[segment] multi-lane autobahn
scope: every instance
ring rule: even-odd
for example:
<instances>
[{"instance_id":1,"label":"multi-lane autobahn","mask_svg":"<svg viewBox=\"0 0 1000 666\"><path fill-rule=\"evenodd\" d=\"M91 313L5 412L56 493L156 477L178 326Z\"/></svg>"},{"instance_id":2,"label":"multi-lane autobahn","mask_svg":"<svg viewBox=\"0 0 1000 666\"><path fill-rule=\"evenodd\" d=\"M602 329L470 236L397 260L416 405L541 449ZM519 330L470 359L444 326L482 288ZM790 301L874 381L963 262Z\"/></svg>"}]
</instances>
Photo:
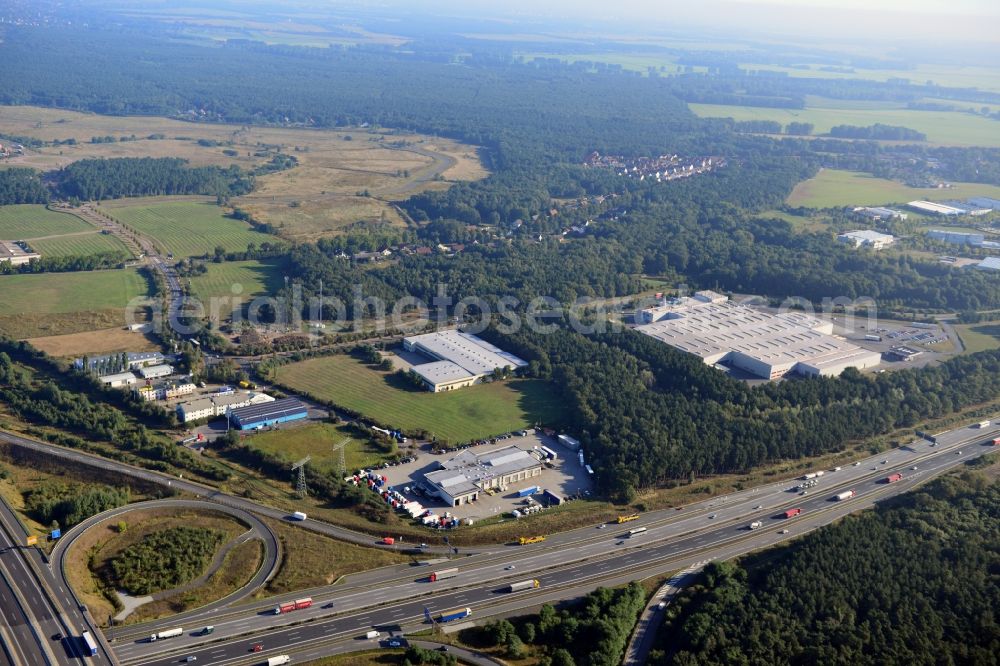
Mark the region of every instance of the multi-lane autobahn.
<instances>
[{"instance_id":1,"label":"multi-lane autobahn","mask_svg":"<svg viewBox=\"0 0 1000 666\"><path fill-rule=\"evenodd\" d=\"M49 570L37 549L25 547L26 535L16 516L6 503L0 502L0 663L15 666L35 666L83 663L78 639L84 631L90 631L99 642L99 655L88 658L88 663L115 663L100 635L78 604L75 597L62 578Z\"/></svg>"},{"instance_id":2,"label":"multi-lane autobahn","mask_svg":"<svg viewBox=\"0 0 1000 666\"><path fill-rule=\"evenodd\" d=\"M867 506L883 498L904 492L929 478L984 453L1000 428L954 430L937 436L937 445L921 441L825 474L806 496L790 489L798 482L784 481L743 491L674 510L650 512L634 522L581 529L550 536L544 543L527 546L502 546L451 562L461 570L456 577L434 583L425 580L430 568L397 566L351 576L336 585L291 595L314 597L313 607L275 616L272 609L283 597L234 609L215 606L185 614L183 636L150 643L149 634L181 624L178 620L168 620L109 631L117 657L125 664L168 664L193 655L202 664L250 664L277 654L293 654L298 661L372 645L362 636L374 627L386 634L413 629L425 623L425 608L433 615L453 608L472 607L474 617L512 613L550 601L574 597L601 585L614 585L678 569L702 560L729 558L791 538ZM542 586L536 590L511 594L504 589L511 582L537 577ZM856 498L834 502L833 495L845 489L856 490ZM794 506L804 512L793 519L783 519L783 511ZM902 480L888 485L884 480L893 471L903 474ZM206 624L216 627L210 636L199 633ZM765 526L749 531L749 523L760 519ZM251 645L263 643L263 652L250 653ZM628 536L629 530L646 528L640 535Z\"/></svg>"},{"instance_id":3,"label":"multi-lane autobahn","mask_svg":"<svg viewBox=\"0 0 1000 666\"><path fill-rule=\"evenodd\" d=\"M370 574L363 586L347 584L313 592L313 607L278 616L271 612L274 602L192 619L216 627L212 636L198 636L201 625L191 625L184 636L154 643L145 642L149 626L116 635L116 652L125 664L168 664L190 655L201 663L228 664L255 663L262 655L248 652L254 643L265 645L263 656L294 652L300 660L366 645L363 635L374 628L385 634L414 629L426 623L424 608L433 614L454 608L472 607L474 617L509 613L550 601L573 597L602 585L613 585L681 568L703 559L726 559L791 538L909 489L933 476L983 454L995 433L989 430L965 430L940 436L937 446L922 442L886 453L835 472L830 471L804 496L789 490L795 483L783 482L684 508L681 512L659 512L630 523L571 531L534 546L505 546L451 563L461 569L458 576L434 584L426 581L428 570L414 567L401 577L399 567L385 571L381 583L373 583ZM537 590L511 594L505 590L509 582L537 578L542 586ZM854 499L836 502L832 496L845 489L856 490ZM804 510L800 517L785 519L782 512L791 506ZM904 475L900 482L886 483L885 478L896 471ZM750 521L763 521L762 529L748 530ZM628 536L629 530L645 526L642 535ZM170 625L169 621L151 625L162 629Z\"/></svg>"}]
</instances>

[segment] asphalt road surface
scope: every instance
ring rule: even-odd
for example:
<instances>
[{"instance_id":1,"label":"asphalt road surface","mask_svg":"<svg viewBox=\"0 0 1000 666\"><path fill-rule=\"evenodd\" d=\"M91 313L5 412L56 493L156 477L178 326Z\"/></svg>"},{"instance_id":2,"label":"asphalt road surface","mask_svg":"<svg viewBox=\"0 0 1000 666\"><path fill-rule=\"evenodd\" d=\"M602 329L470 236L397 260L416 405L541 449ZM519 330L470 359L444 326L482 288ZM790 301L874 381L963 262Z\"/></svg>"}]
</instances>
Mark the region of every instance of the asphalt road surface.
<instances>
[{"instance_id":1,"label":"asphalt road surface","mask_svg":"<svg viewBox=\"0 0 1000 666\"><path fill-rule=\"evenodd\" d=\"M88 629L97 641L101 633L92 628L78 607L76 599L68 587L51 575L36 548L25 546L25 534L14 513L4 502L0 501L0 665L5 663L22 666L40 666L46 664L80 664L85 663L79 652L78 638ZM99 648L99 655L87 659L86 663L99 664L114 664L102 642Z\"/></svg>"},{"instance_id":2,"label":"asphalt road surface","mask_svg":"<svg viewBox=\"0 0 1000 666\"><path fill-rule=\"evenodd\" d=\"M199 638L190 632L181 637L157 642L119 642L115 651L126 664L167 664L191 654L202 664L247 664L277 654L294 653L297 662L305 657L297 652L329 654L345 645L362 646L364 633L374 628L386 634L428 626L423 614L426 607L432 615L456 608L472 607L473 617L516 613L544 602L576 597L601 585L615 585L684 567L705 559L726 559L795 537L883 499L906 491L937 474L985 453L994 431L968 429L942 435L936 448L924 442L886 453L827 475L806 497L789 491L790 481L744 492L684 509L686 517L664 518L662 512L630 523L568 533L532 547L501 547L490 556L480 555L455 563L461 569L457 577L434 583L425 581L427 570L395 584L342 591L334 587L329 595L315 596L313 607L278 616L258 605L216 622L213 635ZM541 588L512 594L506 591L507 584L537 577ZM855 499L834 502L833 495L845 489L856 490ZM785 520L783 511L791 507L802 508L801 516ZM883 481L888 474L899 470L904 479L891 484ZM255 655L249 652L251 644L263 642L266 652ZM752 520L761 520L765 526L754 531L747 528ZM643 534L629 538L628 530L646 526Z\"/></svg>"}]
</instances>

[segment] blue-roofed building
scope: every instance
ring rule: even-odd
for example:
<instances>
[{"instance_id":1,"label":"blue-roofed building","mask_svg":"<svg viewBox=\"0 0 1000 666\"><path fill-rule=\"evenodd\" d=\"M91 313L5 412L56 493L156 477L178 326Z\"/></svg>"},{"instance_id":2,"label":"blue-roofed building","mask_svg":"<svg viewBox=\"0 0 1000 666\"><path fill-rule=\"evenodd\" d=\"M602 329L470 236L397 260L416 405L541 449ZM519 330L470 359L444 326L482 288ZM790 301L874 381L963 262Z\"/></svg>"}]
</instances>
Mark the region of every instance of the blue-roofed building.
<instances>
[{"instance_id":1,"label":"blue-roofed building","mask_svg":"<svg viewBox=\"0 0 1000 666\"><path fill-rule=\"evenodd\" d=\"M291 421L307 418L308 414L308 407L298 400L291 397L271 402L228 410L231 426L241 430L257 429Z\"/></svg>"}]
</instances>

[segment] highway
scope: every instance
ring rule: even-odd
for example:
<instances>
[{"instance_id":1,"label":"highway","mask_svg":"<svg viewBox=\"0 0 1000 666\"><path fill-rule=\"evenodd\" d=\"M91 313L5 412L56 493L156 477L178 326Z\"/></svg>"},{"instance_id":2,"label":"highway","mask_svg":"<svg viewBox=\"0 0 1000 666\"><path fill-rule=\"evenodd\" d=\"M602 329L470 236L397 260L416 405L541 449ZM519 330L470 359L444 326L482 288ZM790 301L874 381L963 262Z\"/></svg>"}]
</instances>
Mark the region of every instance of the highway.
<instances>
[{"instance_id":1,"label":"highway","mask_svg":"<svg viewBox=\"0 0 1000 666\"><path fill-rule=\"evenodd\" d=\"M21 666L76 664L115 664L106 644L78 606L76 598L60 577L53 576L44 564L39 549L25 546L26 535L15 514L5 502L0 501L0 646L0 663ZM77 639L88 629L99 642L99 654L84 661L78 650Z\"/></svg>"},{"instance_id":2,"label":"highway","mask_svg":"<svg viewBox=\"0 0 1000 666\"><path fill-rule=\"evenodd\" d=\"M196 610L199 616L238 602L253 594L277 573L279 562L280 548L277 536L267 525L252 513L217 503L200 500L162 499L134 503L102 512L76 525L64 534L50 553L50 561L60 577L65 578L66 556L71 545L90 528L114 520L133 511L163 509L170 511L182 509L190 509L219 512L232 516L249 527L249 531L244 537L258 539L264 544L264 554L260 568L246 585L223 598ZM189 614L185 613L172 618L179 621Z\"/></svg>"},{"instance_id":3,"label":"highway","mask_svg":"<svg viewBox=\"0 0 1000 666\"><path fill-rule=\"evenodd\" d=\"M153 643L121 637L115 651L125 664L168 664L190 653L201 663L222 664L256 663L257 659L307 648L296 660L328 654L354 643L373 627L385 632L416 629L424 624L424 606L434 612L467 606L473 608L473 618L516 612L549 601L571 598L602 585L613 585L679 569L706 559L726 559L793 538L888 497L904 492L940 473L991 450L982 443L996 435L992 430L960 430L940 437L936 448L924 442L885 453L827 475L806 497L789 491L791 481L742 492L685 509L673 519L650 515L632 523L568 532L536 546L509 546L453 563L461 568L459 576L432 584L424 580L429 568L416 569L405 579L363 588L335 587L315 599L314 607L275 617L265 605L252 605L236 613L216 616L214 634L204 637L194 635L195 626L183 637ZM508 583L530 578L540 579L541 589L513 594L502 591ZM839 503L831 498L842 489L856 489L857 497ZM782 511L793 506L804 509L801 516L784 520ZM248 651L254 642L263 642L267 651L253 656ZM904 479L888 485L883 478L898 470ZM648 527L641 536L626 537L629 528ZM762 520L766 527L751 531L747 527L751 520ZM565 542L558 549L551 546L556 540Z\"/></svg>"}]
</instances>

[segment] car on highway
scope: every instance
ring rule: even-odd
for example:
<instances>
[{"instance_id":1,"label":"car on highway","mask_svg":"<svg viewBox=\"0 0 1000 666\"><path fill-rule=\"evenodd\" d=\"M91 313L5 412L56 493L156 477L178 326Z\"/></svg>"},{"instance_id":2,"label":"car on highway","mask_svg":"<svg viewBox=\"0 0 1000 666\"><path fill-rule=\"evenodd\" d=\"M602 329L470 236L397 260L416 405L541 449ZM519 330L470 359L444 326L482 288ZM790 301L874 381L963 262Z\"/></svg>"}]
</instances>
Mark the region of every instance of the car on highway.
<instances>
[{"instance_id":1,"label":"car on highway","mask_svg":"<svg viewBox=\"0 0 1000 666\"><path fill-rule=\"evenodd\" d=\"M808 494L808 491L804 490L799 493L801 495L799 496L804 496Z\"/></svg>"},{"instance_id":2,"label":"car on highway","mask_svg":"<svg viewBox=\"0 0 1000 666\"><path fill-rule=\"evenodd\" d=\"M260 652L264 649L262 644L256 644L252 645L251 650L253 652Z\"/></svg>"},{"instance_id":3,"label":"car on highway","mask_svg":"<svg viewBox=\"0 0 1000 666\"><path fill-rule=\"evenodd\" d=\"M911 466L911 471L916 471L918 469L917 466Z\"/></svg>"},{"instance_id":4,"label":"car on highway","mask_svg":"<svg viewBox=\"0 0 1000 666\"><path fill-rule=\"evenodd\" d=\"M63 637L62 633L56 633L51 636L51 640L56 641L61 641Z\"/></svg>"},{"instance_id":5,"label":"car on highway","mask_svg":"<svg viewBox=\"0 0 1000 666\"><path fill-rule=\"evenodd\" d=\"M197 656L191 655L186 657L183 661L186 662L192 662L197 660Z\"/></svg>"},{"instance_id":6,"label":"car on highway","mask_svg":"<svg viewBox=\"0 0 1000 666\"><path fill-rule=\"evenodd\" d=\"M334 602L330 602L328 603L323 605L322 608L325 609L329 609L334 607Z\"/></svg>"},{"instance_id":7,"label":"car on highway","mask_svg":"<svg viewBox=\"0 0 1000 666\"><path fill-rule=\"evenodd\" d=\"M779 534L788 534L789 532L789 530L787 529L783 529L779 531Z\"/></svg>"},{"instance_id":8,"label":"car on highway","mask_svg":"<svg viewBox=\"0 0 1000 666\"><path fill-rule=\"evenodd\" d=\"M717 514L715 514L713 513L708 516L709 519L715 519Z\"/></svg>"},{"instance_id":9,"label":"car on highway","mask_svg":"<svg viewBox=\"0 0 1000 666\"><path fill-rule=\"evenodd\" d=\"M763 506L761 505L756 505L756 506L752 508L755 510L759 510L763 508Z\"/></svg>"},{"instance_id":10,"label":"car on highway","mask_svg":"<svg viewBox=\"0 0 1000 666\"><path fill-rule=\"evenodd\" d=\"M405 639L399 638L392 638L387 641L387 646L392 648L396 648L407 647L408 643Z\"/></svg>"},{"instance_id":11,"label":"car on highway","mask_svg":"<svg viewBox=\"0 0 1000 666\"><path fill-rule=\"evenodd\" d=\"M957 450L959 451L956 451L956 455L961 455L962 451L961 450Z\"/></svg>"},{"instance_id":12,"label":"car on highway","mask_svg":"<svg viewBox=\"0 0 1000 666\"><path fill-rule=\"evenodd\" d=\"M515 565L512 564L505 567L505 570L513 570L515 569Z\"/></svg>"},{"instance_id":13,"label":"car on highway","mask_svg":"<svg viewBox=\"0 0 1000 666\"><path fill-rule=\"evenodd\" d=\"M860 462L856 462L855 461L854 466L860 466L861 463Z\"/></svg>"},{"instance_id":14,"label":"car on highway","mask_svg":"<svg viewBox=\"0 0 1000 666\"><path fill-rule=\"evenodd\" d=\"M443 645L436 649L440 652L447 652L449 651L447 646Z\"/></svg>"},{"instance_id":15,"label":"car on highway","mask_svg":"<svg viewBox=\"0 0 1000 666\"><path fill-rule=\"evenodd\" d=\"M886 465L888 461L885 459L881 461L881 464Z\"/></svg>"},{"instance_id":16,"label":"car on highway","mask_svg":"<svg viewBox=\"0 0 1000 666\"><path fill-rule=\"evenodd\" d=\"M603 524L598 525L597 528L598 529L604 529L608 526L607 525L602 523Z\"/></svg>"},{"instance_id":17,"label":"car on highway","mask_svg":"<svg viewBox=\"0 0 1000 666\"><path fill-rule=\"evenodd\" d=\"M624 545L625 543L625 541L623 540L619 540L616 545Z\"/></svg>"}]
</instances>

